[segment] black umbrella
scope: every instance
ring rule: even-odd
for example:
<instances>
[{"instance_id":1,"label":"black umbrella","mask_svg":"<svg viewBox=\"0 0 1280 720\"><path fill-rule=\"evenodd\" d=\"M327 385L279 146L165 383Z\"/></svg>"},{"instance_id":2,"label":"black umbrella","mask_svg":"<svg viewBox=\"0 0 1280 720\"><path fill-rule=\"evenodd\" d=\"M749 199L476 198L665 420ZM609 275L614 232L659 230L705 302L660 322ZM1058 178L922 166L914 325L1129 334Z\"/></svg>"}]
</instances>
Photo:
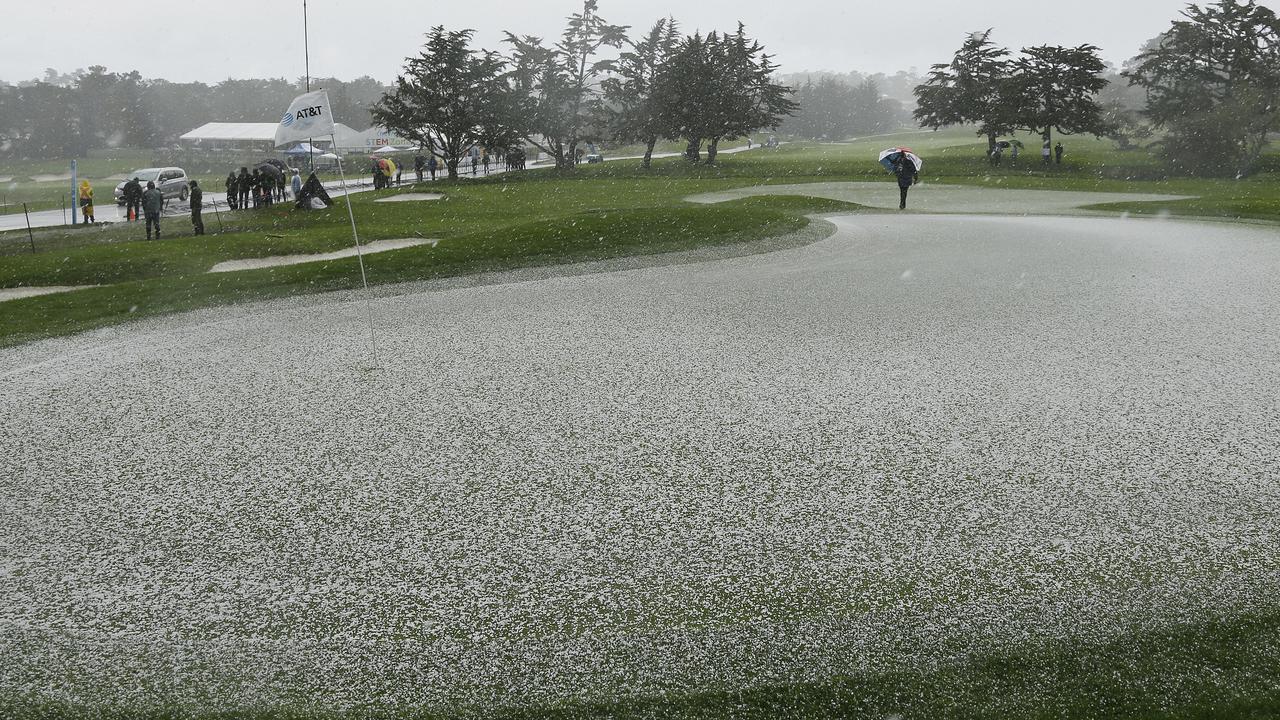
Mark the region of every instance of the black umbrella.
<instances>
[{"instance_id":1,"label":"black umbrella","mask_svg":"<svg viewBox=\"0 0 1280 720\"><path fill-rule=\"evenodd\" d=\"M274 161L268 160L258 165L255 169L265 175L271 175L276 181L282 181L286 176L287 167L283 165L280 161Z\"/></svg>"}]
</instances>

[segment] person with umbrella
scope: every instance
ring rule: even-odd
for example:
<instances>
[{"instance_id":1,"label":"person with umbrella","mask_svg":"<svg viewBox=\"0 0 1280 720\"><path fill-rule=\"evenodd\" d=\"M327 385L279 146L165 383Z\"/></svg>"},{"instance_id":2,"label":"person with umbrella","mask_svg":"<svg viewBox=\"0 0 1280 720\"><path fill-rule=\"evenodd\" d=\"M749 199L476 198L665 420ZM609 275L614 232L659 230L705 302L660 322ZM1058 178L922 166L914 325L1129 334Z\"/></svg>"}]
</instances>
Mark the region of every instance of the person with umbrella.
<instances>
[{"instance_id":1,"label":"person with umbrella","mask_svg":"<svg viewBox=\"0 0 1280 720\"><path fill-rule=\"evenodd\" d=\"M896 176L900 192L900 210L905 210L909 189L919 182L919 174L923 164L922 160L908 148L893 148L880 153L880 163Z\"/></svg>"}]
</instances>

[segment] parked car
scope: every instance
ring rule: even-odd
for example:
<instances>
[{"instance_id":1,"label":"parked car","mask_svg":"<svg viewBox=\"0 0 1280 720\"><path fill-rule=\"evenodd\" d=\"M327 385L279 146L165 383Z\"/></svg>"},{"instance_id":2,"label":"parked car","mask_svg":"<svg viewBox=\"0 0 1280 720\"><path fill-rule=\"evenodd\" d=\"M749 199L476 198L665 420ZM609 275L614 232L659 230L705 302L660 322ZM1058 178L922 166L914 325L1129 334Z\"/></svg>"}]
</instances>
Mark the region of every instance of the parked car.
<instances>
[{"instance_id":1,"label":"parked car","mask_svg":"<svg viewBox=\"0 0 1280 720\"><path fill-rule=\"evenodd\" d=\"M148 182L154 182L166 199L176 198L184 202L189 198L189 181L187 175L183 169L175 167L165 168L151 168L136 170L128 174L128 179L119 183L114 190L114 197L117 205L124 205L123 191L124 185L133 178L137 178L145 191Z\"/></svg>"},{"instance_id":2,"label":"parked car","mask_svg":"<svg viewBox=\"0 0 1280 720\"><path fill-rule=\"evenodd\" d=\"M602 154L596 153L588 154L585 159L588 164L595 164L604 162L604 158Z\"/></svg>"}]
</instances>

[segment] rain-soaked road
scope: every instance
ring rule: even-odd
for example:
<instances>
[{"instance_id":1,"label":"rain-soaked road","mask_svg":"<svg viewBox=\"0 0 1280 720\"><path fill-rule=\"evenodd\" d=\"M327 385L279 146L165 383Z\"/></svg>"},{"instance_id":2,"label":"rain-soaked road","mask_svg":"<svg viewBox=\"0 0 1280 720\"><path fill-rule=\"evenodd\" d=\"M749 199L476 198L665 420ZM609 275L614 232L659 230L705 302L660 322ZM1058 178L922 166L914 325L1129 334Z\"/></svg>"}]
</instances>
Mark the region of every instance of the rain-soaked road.
<instances>
[{"instance_id":1,"label":"rain-soaked road","mask_svg":"<svg viewBox=\"0 0 1280 720\"><path fill-rule=\"evenodd\" d=\"M1279 232L1245 225L1085 218L863 215L836 219L831 238L769 254L605 272L541 270L474 287L474 281L384 289L374 304L384 370L365 373L365 305L354 295L315 297L154 320L0 352L0 452L10 468L0 479L0 689L53 697L230 708L301 698L308 704L494 704L826 675L1066 637L1086 640L1273 601L1280 584L1280 415Z\"/></svg>"}]
</instances>

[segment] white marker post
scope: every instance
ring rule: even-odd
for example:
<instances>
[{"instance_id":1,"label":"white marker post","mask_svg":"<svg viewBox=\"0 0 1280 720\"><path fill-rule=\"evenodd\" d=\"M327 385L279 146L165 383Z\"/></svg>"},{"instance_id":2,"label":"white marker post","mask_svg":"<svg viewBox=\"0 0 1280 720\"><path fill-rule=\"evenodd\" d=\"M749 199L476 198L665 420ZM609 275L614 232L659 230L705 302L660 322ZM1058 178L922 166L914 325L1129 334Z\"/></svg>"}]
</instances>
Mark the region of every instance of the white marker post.
<instances>
[{"instance_id":1,"label":"white marker post","mask_svg":"<svg viewBox=\"0 0 1280 720\"><path fill-rule=\"evenodd\" d=\"M71 163L71 225L76 227L77 223L77 212L79 200L78 187L78 165L77 160L73 159Z\"/></svg>"}]
</instances>

